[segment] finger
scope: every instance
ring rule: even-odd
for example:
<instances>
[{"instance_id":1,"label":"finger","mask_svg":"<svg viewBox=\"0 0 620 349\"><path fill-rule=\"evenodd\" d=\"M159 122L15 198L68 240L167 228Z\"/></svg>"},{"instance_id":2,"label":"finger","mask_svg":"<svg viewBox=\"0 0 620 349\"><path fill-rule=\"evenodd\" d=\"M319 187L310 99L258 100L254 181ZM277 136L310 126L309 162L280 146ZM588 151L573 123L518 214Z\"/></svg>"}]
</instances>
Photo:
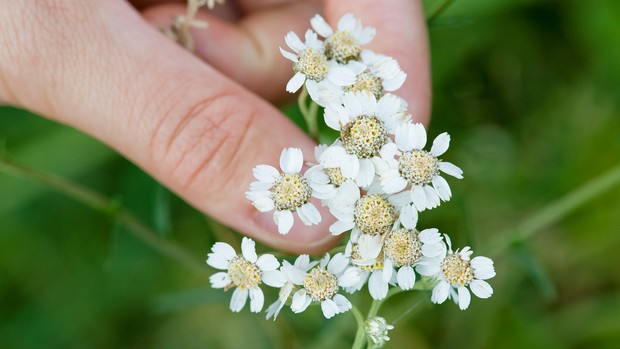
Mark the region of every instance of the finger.
<instances>
[{"instance_id":1,"label":"finger","mask_svg":"<svg viewBox=\"0 0 620 349\"><path fill-rule=\"evenodd\" d=\"M269 214L259 214L244 196L252 177L251 170L257 164L277 164L281 148L290 146L301 147L306 157L312 154L314 143L275 109L161 35L124 1L86 2L65 2L63 7L38 5L24 6L17 2L11 2L11 10L0 14L0 70L3 80L9 83L16 98L13 102L83 130L115 148L196 207L243 232L273 246L295 252L319 253L334 243L328 232L329 216L324 214L322 225L307 228L298 222L287 236L280 236Z\"/></svg>"},{"instance_id":2,"label":"finger","mask_svg":"<svg viewBox=\"0 0 620 349\"><path fill-rule=\"evenodd\" d=\"M360 18L364 26L369 26L377 28L377 36L367 47L377 52L391 56L398 60L402 69L408 76L403 86L395 93L409 102L409 109L415 120L419 122L427 123L430 117L431 101L431 91L429 59L426 24L420 0L323 0L324 13L329 23L334 27L342 15L349 12Z\"/></svg>"},{"instance_id":3,"label":"finger","mask_svg":"<svg viewBox=\"0 0 620 349\"><path fill-rule=\"evenodd\" d=\"M261 96L272 101L278 101L291 96L284 91L286 84L293 74L291 64L280 53L278 47L284 44L284 37L287 32L292 30L299 33L304 33L309 26L309 19L321 9L319 5L300 2L279 6L268 11L261 11L249 14L236 22L225 21L207 12L198 13L198 18L209 23L208 29L197 29L192 31L196 54L215 68ZM169 4L148 9L142 13L147 19L159 27L169 27L173 20L185 11L184 6Z\"/></svg>"}]
</instances>

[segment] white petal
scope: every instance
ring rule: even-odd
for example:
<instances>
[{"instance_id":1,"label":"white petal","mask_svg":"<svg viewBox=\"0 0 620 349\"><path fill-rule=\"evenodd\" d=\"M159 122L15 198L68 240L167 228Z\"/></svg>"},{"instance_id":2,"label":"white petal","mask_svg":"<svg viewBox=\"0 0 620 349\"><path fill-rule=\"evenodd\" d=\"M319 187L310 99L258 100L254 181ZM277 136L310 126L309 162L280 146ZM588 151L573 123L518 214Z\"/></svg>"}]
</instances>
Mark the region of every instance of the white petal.
<instances>
[{"instance_id":1,"label":"white petal","mask_svg":"<svg viewBox=\"0 0 620 349\"><path fill-rule=\"evenodd\" d=\"M227 272L219 272L214 274L209 278L211 285L212 288L223 288L230 284L231 282Z\"/></svg>"},{"instance_id":2,"label":"white petal","mask_svg":"<svg viewBox=\"0 0 620 349\"><path fill-rule=\"evenodd\" d=\"M428 259L418 263L416 266L416 270L420 275L427 276L434 276L438 274L441 270L440 268L440 264L441 260L438 260L438 258L434 259Z\"/></svg>"},{"instance_id":3,"label":"white petal","mask_svg":"<svg viewBox=\"0 0 620 349\"><path fill-rule=\"evenodd\" d=\"M345 148L338 146L331 146L324 151L321 155L319 159L322 165L323 165L327 168L335 168L340 166L343 160L347 154Z\"/></svg>"},{"instance_id":4,"label":"white petal","mask_svg":"<svg viewBox=\"0 0 620 349\"><path fill-rule=\"evenodd\" d=\"M401 211L400 220L404 227L412 230L416 228L418 218L418 214L417 210L414 209L412 205L405 205L402 209Z\"/></svg>"},{"instance_id":5,"label":"white petal","mask_svg":"<svg viewBox=\"0 0 620 349\"><path fill-rule=\"evenodd\" d=\"M362 115L362 105L360 100L357 95L351 92L348 92L344 94L343 99L343 103L350 116L355 117Z\"/></svg>"},{"instance_id":6,"label":"white petal","mask_svg":"<svg viewBox=\"0 0 620 349\"><path fill-rule=\"evenodd\" d=\"M298 313L303 312L307 308L311 301L307 295L304 289L301 289L296 292L293 296L293 297L291 305L291 309L294 313Z\"/></svg>"},{"instance_id":7,"label":"white petal","mask_svg":"<svg viewBox=\"0 0 620 349\"><path fill-rule=\"evenodd\" d=\"M329 230L332 235L338 235L342 234L342 233L352 229L355 225L355 223L353 222L348 222L338 221L336 222L330 226Z\"/></svg>"},{"instance_id":8,"label":"white petal","mask_svg":"<svg viewBox=\"0 0 620 349\"><path fill-rule=\"evenodd\" d=\"M395 142L399 149L406 151L411 151L414 147L414 124L406 123L399 126L395 129Z\"/></svg>"},{"instance_id":9,"label":"white petal","mask_svg":"<svg viewBox=\"0 0 620 349\"><path fill-rule=\"evenodd\" d=\"M369 186L372 182L374 178L375 174L375 168L371 160L367 159L359 159L359 170L358 175L356 179L356 183L361 187L365 187Z\"/></svg>"},{"instance_id":10,"label":"white petal","mask_svg":"<svg viewBox=\"0 0 620 349\"><path fill-rule=\"evenodd\" d=\"M429 185L424 185L424 189L426 196L427 204L426 208L431 209L435 208L439 206L441 202L438 194L436 189Z\"/></svg>"},{"instance_id":11,"label":"white petal","mask_svg":"<svg viewBox=\"0 0 620 349\"><path fill-rule=\"evenodd\" d=\"M333 256L331 260L328 264L326 269L336 275L342 273L348 265L350 260L346 257L345 257L343 253L338 253Z\"/></svg>"},{"instance_id":12,"label":"white petal","mask_svg":"<svg viewBox=\"0 0 620 349\"><path fill-rule=\"evenodd\" d=\"M365 28L364 28L361 34L358 39L359 43L362 45L368 44L372 41L376 34L376 29L371 27L367 27Z\"/></svg>"},{"instance_id":13,"label":"white petal","mask_svg":"<svg viewBox=\"0 0 620 349\"><path fill-rule=\"evenodd\" d=\"M281 271L277 270L272 270L268 271L263 271L262 274L262 282L269 286L279 288L284 286L286 282L286 279L284 275Z\"/></svg>"},{"instance_id":14,"label":"white petal","mask_svg":"<svg viewBox=\"0 0 620 349\"><path fill-rule=\"evenodd\" d=\"M408 266L404 266L399 269L397 275L398 285L404 290L408 290L413 288L415 284L416 278L415 273L412 267Z\"/></svg>"},{"instance_id":15,"label":"white petal","mask_svg":"<svg viewBox=\"0 0 620 349\"><path fill-rule=\"evenodd\" d=\"M360 162L357 156L353 154L346 154L343 159L341 166L341 172L344 177L349 178L356 178L359 172L360 166Z\"/></svg>"},{"instance_id":16,"label":"white petal","mask_svg":"<svg viewBox=\"0 0 620 349\"><path fill-rule=\"evenodd\" d=\"M493 293L493 289L492 288L486 281L478 280L472 280L470 284L470 288L473 293L478 297L484 299L491 297Z\"/></svg>"},{"instance_id":17,"label":"white petal","mask_svg":"<svg viewBox=\"0 0 620 349\"><path fill-rule=\"evenodd\" d=\"M259 191L249 191L245 192L246 198L252 201L255 201L261 198L267 197L271 197L272 195L271 191L267 190L263 190Z\"/></svg>"},{"instance_id":18,"label":"white petal","mask_svg":"<svg viewBox=\"0 0 620 349\"><path fill-rule=\"evenodd\" d=\"M382 276L382 272L380 270L372 272L368 282L369 291L373 299L378 300L384 299L387 294L388 290L388 283L384 282Z\"/></svg>"},{"instance_id":19,"label":"white petal","mask_svg":"<svg viewBox=\"0 0 620 349\"><path fill-rule=\"evenodd\" d=\"M273 217L275 222L278 227L278 232L283 235L287 234L293 226L294 220L292 212L288 210L281 211L275 211Z\"/></svg>"},{"instance_id":20,"label":"white petal","mask_svg":"<svg viewBox=\"0 0 620 349\"><path fill-rule=\"evenodd\" d=\"M414 185L411 189L411 198L413 203L417 209L418 211L422 211L426 209L427 205L426 193L423 187L418 185Z\"/></svg>"},{"instance_id":21,"label":"white petal","mask_svg":"<svg viewBox=\"0 0 620 349\"><path fill-rule=\"evenodd\" d=\"M354 30L356 26L358 21L354 15L350 13L345 13L339 20L338 25L337 27L338 31L350 31L350 32Z\"/></svg>"},{"instance_id":22,"label":"white petal","mask_svg":"<svg viewBox=\"0 0 620 349\"><path fill-rule=\"evenodd\" d=\"M285 50L281 47L279 47L281 54L286 58L294 62L298 62L298 57L297 55L292 53Z\"/></svg>"},{"instance_id":23,"label":"white petal","mask_svg":"<svg viewBox=\"0 0 620 349\"><path fill-rule=\"evenodd\" d=\"M342 295L338 294L336 294L333 298L333 300L336 304L338 307L340 313L346 312L352 308L352 305L348 299Z\"/></svg>"},{"instance_id":24,"label":"white petal","mask_svg":"<svg viewBox=\"0 0 620 349\"><path fill-rule=\"evenodd\" d=\"M255 181L251 183L250 182L249 190L252 191L256 192L267 191L273 187L273 183L271 183L260 181ZM267 197L269 196L264 196Z\"/></svg>"},{"instance_id":25,"label":"white petal","mask_svg":"<svg viewBox=\"0 0 620 349\"><path fill-rule=\"evenodd\" d=\"M224 258L224 259L228 261L233 258L236 257L236 253L233 247L226 243L222 242L216 242L213 246L211 250L213 253Z\"/></svg>"},{"instance_id":26,"label":"white petal","mask_svg":"<svg viewBox=\"0 0 620 349\"><path fill-rule=\"evenodd\" d=\"M277 169L272 166L266 165L257 165L253 170L253 175L257 180L269 183L273 183L276 179L280 177L280 173Z\"/></svg>"},{"instance_id":27,"label":"white petal","mask_svg":"<svg viewBox=\"0 0 620 349\"><path fill-rule=\"evenodd\" d=\"M337 86L347 86L351 85L355 83L356 77L354 72L346 68L338 66L331 66L328 71L326 78L332 83Z\"/></svg>"},{"instance_id":28,"label":"white petal","mask_svg":"<svg viewBox=\"0 0 620 349\"><path fill-rule=\"evenodd\" d=\"M299 90L306 80L306 75L300 72L297 72L289 81L286 86L286 91L291 93L295 93Z\"/></svg>"},{"instance_id":29,"label":"white petal","mask_svg":"<svg viewBox=\"0 0 620 349\"><path fill-rule=\"evenodd\" d=\"M206 263L210 266L216 269L225 270L227 270L229 261L221 255L220 255L213 253L209 253L208 256Z\"/></svg>"},{"instance_id":30,"label":"white petal","mask_svg":"<svg viewBox=\"0 0 620 349\"><path fill-rule=\"evenodd\" d=\"M395 143L387 143L380 149L379 154L382 159L387 161L394 160L394 157L399 153L398 149L398 145Z\"/></svg>"},{"instance_id":31,"label":"white petal","mask_svg":"<svg viewBox=\"0 0 620 349\"><path fill-rule=\"evenodd\" d=\"M287 33L285 37L285 41L289 47L295 51L297 53L298 53L306 48L306 46L301 40L294 32L291 31Z\"/></svg>"},{"instance_id":32,"label":"white petal","mask_svg":"<svg viewBox=\"0 0 620 349\"><path fill-rule=\"evenodd\" d=\"M451 286L447 282L443 281L440 281L434 288L432 292L431 300L433 303L440 304L444 302L448 298Z\"/></svg>"},{"instance_id":33,"label":"white petal","mask_svg":"<svg viewBox=\"0 0 620 349\"><path fill-rule=\"evenodd\" d=\"M309 224L305 224L308 225L316 225L320 223L321 221L321 216L317 208L311 203L307 203L303 205L302 205L298 213L301 211L305 215L308 220Z\"/></svg>"},{"instance_id":34,"label":"white petal","mask_svg":"<svg viewBox=\"0 0 620 349\"><path fill-rule=\"evenodd\" d=\"M236 312L240 312L243 308L244 307L247 300L248 294L248 290L246 289L235 288L235 289L231 298L230 305L230 307L231 311Z\"/></svg>"},{"instance_id":35,"label":"white petal","mask_svg":"<svg viewBox=\"0 0 620 349\"><path fill-rule=\"evenodd\" d=\"M470 303L471 299L471 295L469 291L466 287L462 286L458 288L458 304L460 309L463 310L467 309Z\"/></svg>"},{"instance_id":36,"label":"white petal","mask_svg":"<svg viewBox=\"0 0 620 349\"><path fill-rule=\"evenodd\" d=\"M339 115L342 111L343 107L342 106L334 105L329 105L329 106L325 108L324 117L325 123L331 128L335 130L340 130L341 124L340 120Z\"/></svg>"},{"instance_id":37,"label":"white petal","mask_svg":"<svg viewBox=\"0 0 620 349\"><path fill-rule=\"evenodd\" d=\"M258 211L263 212L268 212L274 210L275 206L274 202L271 198L267 197L262 197L252 202L253 205Z\"/></svg>"},{"instance_id":38,"label":"white petal","mask_svg":"<svg viewBox=\"0 0 620 349\"><path fill-rule=\"evenodd\" d=\"M413 125L413 129L412 138L411 140L413 145L413 148L418 150L423 149L426 144L427 138L426 131L424 127L421 123L417 123Z\"/></svg>"},{"instance_id":39,"label":"white petal","mask_svg":"<svg viewBox=\"0 0 620 349\"><path fill-rule=\"evenodd\" d=\"M400 100L397 96L390 94L386 94L381 98L377 104L377 116L381 119L387 119L392 117L398 112L400 105Z\"/></svg>"},{"instance_id":40,"label":"white petal","mask_svg":"<svg viewBox=\"0 0 620 349\"><path fill-rule=\"evenodd\" d=\"M386 258L384 260L383 274L382 274L384 283L385 282L389 282L392 277L393 271L394 273L393 264L391 260L392 259Z\"/></svg>"},{"instance_id":41,"label":"white petal","mask_svg":"<svg viewBox=\"0 0 620 349\"><path fill-rule=\"evenodd\" d=\"M260 288L256 287L252 287L254 288L249 289L250 303L250 308L251 312L257 313L261 311L263 307L264 303L264 296L263 292Z\"/></svg>"},{"instance_id":42,"label":"white petal","mask_svg":"<svg viewBox=\"0 0 620 349\"><path fill-rule=\"evenodd\" d=\"M430 151L433 156L437 157L445 153L449 147L450 139L450 135L446 132L444 132L436 137L433 142L433 144Z\"/></svg>"},{"instance_id":43,"label":"white petal","mask_svg":"<svg viewBox=\"0 0 620 349\"><path fill-rule=\"evenodd\" d=\"M447 201L451 199L452 194L449 186L447 182L443 177L439 176L435 176L436 177L432 180L433 186L436 190L439 196L443 201Z\"/></svg>"},{"instance_id":44,"label":"white petal","mask_svg":"<svg viewBox=\"0 0 620 349\"><path fill-rule=\"evenodd\" d=\"M462 169L461 169L455 165L449 162L443 162L443 161L439 163L439 169L443 172L447 174L456 178L461 179L463 178L463 173Z\"/></svg>"},{"instance_id":45,"label":"white petal","mask_svg":"<svg viewBox=\"0 0 620 349\"><path fill-rule=\"evenodd\" d=\"M284 264L282 271L287 278L293 283L297 285L303 285L305 278L308 274L303 270L289 264Z\"/></svg>"},{"instance_id":46,"label":"white petal","mask_svg":"<svg viewBox=\"0 0 620 349\"><path fill-rule=\"evenodd\" d=\"M279 314L285 303L279 300L277 300L269 306L266 312L266 320L273 318L274 322Z\"/></svg>"},{"instance_id":47,"label":"white petal","mask_svg":"<svg viewBox=\"0 0 620 349\"><path fill-rule=\"evenodd\" d=\"M377 103L376 98L373 94L369 92L364 90L365 91L358 92L357 94L362 106L362 113L365 115L375 115L380 116L380 112L376 110L378 107Z\"/></svg>"},{"instance_id":48,"label":"white petal","mask_svg":"<svg viewBox=\"0 0 620 349\"><path fill-rule=\"evenodd\" d=\"M338 279L338 285L342 287L350 287L356 285L360 281L361 275L361 270L356 267L347 267L344 272Z\"/></svg>"},{"instance_id":49,"label":"white petal","mask_svg":"<svg viewBox=\"0 0 620 349\"><path fill-rule=\"evenodd\" d=\"M280 166L285 173L298 173L301 171L303 164L303 154L300 148L284 148L281 154L280 161Z\"/></svg>"},{"instance_id":50,"label":"white petal","mask_svg":"<svg viewBox=\"0 0 620 349\"><path fill-rule=\"evenodd\" d=\"M380 179L381 185L384 191L389 194L397 193L405 189L408 183L406 179L402 178L399 174L398 170L393 169L386 172L382 175Z\"/></svg>"},{"instance_id":51,"label":"white petal","mask_svg":"<svg viewBox=\"0 0 620 349\"><path fill-rule=\"evenodd\" d=\"M337 305L334 301L330 299L327 299L321 302L321 308L324 316L328 319L332 318L335 315L339 313L339 310Z\"/></svg>"},{"instance_id":52,"label":"white petal","mask_svg":"<svg viewBox=\"0 0 620 349\"><path fill-rule=\"evenodd\" d=\"M405 191L400 193L388 196L388 201L397 208L401 208L407 205L411 204L411 196L409 191Z\"/></svg>"},{"instance_id":53,"label":"white petal","mask_svg":"<svg viewBox=\"0 0 620 349\"><path fill-rule=\"evenodd\" d=\"M492 260L486 257L479 256L472 259L471 262L472 267L474 270L474 277L481 280L486 280L492 278L496 275L493 264Z\"/></svg>"},{"instance_id":54,"label":"white petal","mask_svg":"<svg viewBox=\"0 0 620 349\"><path fill-rule=\"evenodd\" d=\"M255 248L255 242L251 239L247 237L243 237L241 245L243 257L248 261L252 263L256 262L258 257L257 256Z\"/></svg>"},{"instance_id":55,"label":"white petal","mask_svg":"<svg viewBox=\"0 0 620 349\"><path fill-rule=\"evenodd\" d=\"M407 75L407 74L401 71L396 75L396 76L390 79L384 79L382 85L385 91L392 92L398 90L403 84L406 79Z\"/></svg>"},{"instance_id":56,"label":"white petal","mask_svg":"<svg viewBox=\"0 0 620 349\"><path fill-rule=\"evenodd\" d=\"M269 254L264 254L259 257L256 261L256 265L262 272L270 271L274 270L280 267L280 264L277 259L273 255Z\"/></svg>"},{"instance_id":57,"label":"white petal","mask_svg":"<svg viewBox=\"0 0 620 349\"><path fill-rule=\"evenodd\" d=\"M326 38L334 34L333 30L330 25L326 22L324 18L318 14L316 14L310 21L312 28L321 36Z\"/></svg>"}]
</instances>

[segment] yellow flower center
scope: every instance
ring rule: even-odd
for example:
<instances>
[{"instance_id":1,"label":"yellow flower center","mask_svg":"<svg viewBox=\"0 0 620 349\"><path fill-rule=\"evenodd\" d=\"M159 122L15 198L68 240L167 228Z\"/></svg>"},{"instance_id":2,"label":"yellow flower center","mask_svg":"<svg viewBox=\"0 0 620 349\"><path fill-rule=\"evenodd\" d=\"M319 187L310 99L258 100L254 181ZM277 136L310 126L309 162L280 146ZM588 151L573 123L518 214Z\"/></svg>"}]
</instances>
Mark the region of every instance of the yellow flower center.
<instances>
[{"instance_id":1,"label":"yellow flower center","mask_svg":"<svg viewBox=\"0 0 620 349\"><path fill-rule=\"evenodd\" d=\"M392 231L387 238L384 245L385 252L388 257L393 263L395 267L406 266L413 266L421 257L421 244L418 235L416 231L403 228L399 228Z\"/></svg>"},{"instance_id":2,"label":"yellow flower center","mask_svg":"<svg viewBox=\"0 0 620 349\"><path fill-rule=\"evenodd\" d=\"M354 213L354 220L356 225L359 230L366 234L373 235L382 235L385 233L389 232L396 219L395 209L386 199L376 194L362 196L356 203Z\"/></svg>"},{"instance_id":3,"label":"yellow flower center","mask_svg":"<svg viewBox=\"0 0 620 349\"><path fill-rule=\"evenodd\" d=\"M346 179L342 174L340 168L325 168L325 170L329 178L331 184L332 184L336 187L340 187L346 180Z\"/></svg>"},{"instance_id":4,"label":"yellow flower center","mask_svg":"<svg viewBox=\"0 0 620 349\"><path fill-rule=\"evenodd\" d=\"M328 59L335 59L338 63L345 64L351 60L359 60L361 51L360 45L356 38L348 31L339 31L327 38L325 44L325 53Z\"/></svg>"},{"instance_id":5,"label":"yellow flower center","mask_svg":"<svg viewBox=\"0 0 620 349\"><path fill-rule=\"evenodd\" d=\"M303 73L308 79L320 82L326 77L328 70L327 58L322 50L316 50L310 47L300 53L298 57L298 62L295 62L293 66L294 71Z\"/></svg>"},{"instance_id":6,"label":"yellow flower center","mask_svg":"<svg viewBox=\"0 0 620 349\"><path fill-rule=\"evenodd\" d=\"M363 72L356 77L356 81L351 85L344 88L345 92L358 92L367 91L373 94L375 98L380 99L383 95L384 91L381 79L373 74L369 72Z\"/></svg>"},{"instance_id":7,"label":"yellow flower center","mask_svg":"<svg viewBox=\"0 0 620 349\"><path fill-rule=\"evenodd\" d=\"M470 262L462 259L460 255L456 254L451 254L446 257L441 264L441 269L444 277L448 283L455 287L468 285L473 278L473 273Z\"/></svg>"},{"instance_id":8,"label":"yellow flower center","mask_svg":"<svg viewBox=\"0 0 620 349\"><path fill-rule=\"evenodd\" d=\"M382 146L386 144L388 138L386 129L381 121L374 116L367 116L363 115L358 117L354 120L348 123L342 128L340 138L346 151L350 154L356 155L360 158L369 158L377 155Z\"/></svg>"},{"instance_id":9,"label":"yellow flower center","mask_svg":"<svg viewBox=\"0 0 620 349\"><path fill-rule=\"evenodd\" d=\"M431 183L433 178L439 173L439 160L428 152L420 150L412 150L414 151L404 153L399 160L399 173L413 185L421 185Z\"/></svg>"},{"instance_id":10,"label":"yellow flower center","mask_svg":"<svg viewBox=\"0 0 620 349\"><path fill-rule=\"evenodd\" d=\"M273 186L272 198L275 204L277 210L294 210L306 203L311 199L312 190L306 178L296 173L292 173L290 174L282 174L275 182Z\"/></svg>"},{"instance_id":11,"label":"yellow flower center","mask_svg":"<svg viewBox=\"0 0 620 349\"><path fill-rule=\"evenodd\" d=\"M334 274L321 267L316 267L309 272L304 281L304 288L313 300L318 301L322 301L326 299L330 299L338 292L338 280Z\"/></svg>"},{"instance_id":12,"label":"yellow flower center","mask_svg":"<svg viewBox=\"0 0 620 349\"><path fill-rule=\"evenodd\" d=\"M239 287L237 288L246 289L257 287L261 282L261 271L256 265L239 256L237 256L228 262L228 275L231 280L233 285Z\"/></svg>"}]
</instances>

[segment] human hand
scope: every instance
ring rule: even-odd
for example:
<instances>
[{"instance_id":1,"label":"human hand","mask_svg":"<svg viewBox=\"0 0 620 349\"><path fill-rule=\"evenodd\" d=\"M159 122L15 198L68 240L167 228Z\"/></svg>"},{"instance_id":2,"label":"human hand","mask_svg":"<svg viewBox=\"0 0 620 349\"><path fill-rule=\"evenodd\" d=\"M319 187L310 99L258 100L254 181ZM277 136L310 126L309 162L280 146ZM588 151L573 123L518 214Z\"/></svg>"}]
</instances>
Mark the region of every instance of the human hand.
<instances>
[{"instance_id":1,"label":"human hand","mask_svg":"<svg viewBox=\"0 0 620 349\"><path fill-rule=\"evenodd\" d=\"M285 97L284 87L292 73L289 65L278 51L288 30L302 33L308 26L310 17L321 10L321 4L289 0L237 1L234 7L223 8L229 17L236 18L238 10L244 14L239 21L226 21L202 12L197 19L206 19L210 25L209 30L193 32L198 59L159 33L144 18L158 24L169 24L176 15L185 13L181 5L160 4L145 10L143 18L130 4L120 0L97 1L75 0L18 1L0 0L0 101L29 109L92 135L116 149L200 210L269 245L294 252L319 253L334 243L327 229L329 221L310 227L296 225L286 237L279 235L270 215L259 215L243 194L252 180L252 168L258 163L276 163L282 147L299 146L308 158L313 154L314 143L264 99L275 101ZM416 121L427 122L430 106L430 89L425 24L419 0L326 0L322 3L324 16L333 25L343 13L352 12L366 25L376 27L381 40L374 41L369 47L397 59L409 77L397 94L407 100ZM141 3L153 4L162 1L150 0Z\"/></svg>"}]
</instances>

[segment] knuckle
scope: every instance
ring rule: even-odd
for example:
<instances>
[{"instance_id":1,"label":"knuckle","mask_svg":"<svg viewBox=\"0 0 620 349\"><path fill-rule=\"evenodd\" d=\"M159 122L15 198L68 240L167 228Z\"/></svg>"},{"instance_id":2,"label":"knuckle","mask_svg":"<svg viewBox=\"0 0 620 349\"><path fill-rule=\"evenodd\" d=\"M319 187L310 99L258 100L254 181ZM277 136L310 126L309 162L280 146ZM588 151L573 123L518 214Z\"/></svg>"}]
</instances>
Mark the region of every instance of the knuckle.
<instances>
[{"instance_id":1,"label":"knuckle","mask_svg":"<svg viewBox=\"0 0 620 349\"><path fill-rule=\"evenodd\" d=\"M173 182L183 190L199 190L205 195L216 196L232 186L242 174L235 170L239 161L237 154L241 152L247 138L248 131L254 122L254 112L247 110L240 95L225 91L218 94L203 98L178 111L172 111L166 115L151 139L152 160L164 166L161 170L172 175Z\"/></svg>"}]
</instances>

